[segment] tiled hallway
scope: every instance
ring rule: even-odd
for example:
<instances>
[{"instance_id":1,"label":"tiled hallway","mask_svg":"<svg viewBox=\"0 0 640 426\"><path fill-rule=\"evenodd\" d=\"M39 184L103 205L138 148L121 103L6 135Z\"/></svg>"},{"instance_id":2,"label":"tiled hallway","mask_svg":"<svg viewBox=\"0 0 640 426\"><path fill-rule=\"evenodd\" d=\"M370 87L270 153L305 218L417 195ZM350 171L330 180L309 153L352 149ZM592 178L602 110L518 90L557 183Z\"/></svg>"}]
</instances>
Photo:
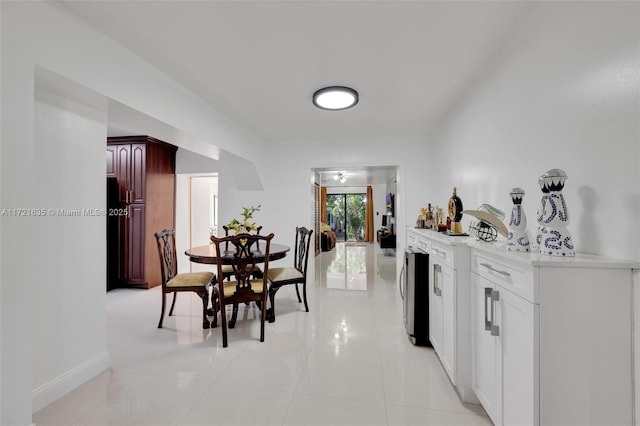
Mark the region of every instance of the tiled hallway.
<instances>
[{"instance_id":1,"label":"tiled hallway","mask_svg":"<svg viewBox=\"0 0 640 426\"><path fill-rule=\"evenodd\" d=\"M492 425L481 407L461 402L432 349L411 346L403 329L401 304L396 279L396 262L394 250L381 250L377 244L349 245L340 242L334 249L315 256L315 279L308 284L309 313L305 313L303 304L299 304L291 286L281 289L276 296L276 322L266 327L264 344L259 342L258 310L254 305L240 307L236 328L229 331L229 347L222 348L221 329L201 330L200 307L197 295L179 294L173 317L165 318L163 329L156 329L160 308L160 292L158 288L150 290L114 290L107 294L107 328L111 368L34 415L35 425Z\"/></svg>"}]
</instances>

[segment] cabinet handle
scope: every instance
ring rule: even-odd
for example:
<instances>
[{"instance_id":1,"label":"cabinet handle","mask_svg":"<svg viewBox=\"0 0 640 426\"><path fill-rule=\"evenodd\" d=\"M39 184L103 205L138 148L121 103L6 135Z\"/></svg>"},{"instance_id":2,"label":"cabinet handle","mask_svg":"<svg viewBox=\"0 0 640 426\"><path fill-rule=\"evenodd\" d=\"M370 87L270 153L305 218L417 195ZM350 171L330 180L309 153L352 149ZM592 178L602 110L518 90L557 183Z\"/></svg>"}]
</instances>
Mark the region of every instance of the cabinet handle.
<instances>
[{"instance_id":1,"label":"cabinet handle","mask_svg":"<svg viewBox=\"0 0 640 426\"><path fill-rule=\"evenodd\" d=\"M505 276L508 277L510 277L510 273L508 272L496 269L491 265L487 263L480 263L481 266L483 266L492 271Z\"/></svg>"},{"instance_id":2,"label":"cabinet handle","mask_svg":"<svg viewBox=\"0 0 640 426\"><path fill-rule=\"evenodd\" d=\"M492 288L484 288L484 311L485 329L486 331L490 331L492 326L491 321L488 316L488 305L487 301L490 301L491 299Z\"/></svg>"},{"instance_id":3,"label":"cabinet handle","mask_svg":"<svg viewBox=\"0 0 640 426\"><path fill-rule=\"evenodd\" d=\"M399 290L402 301L403 299L404 301L403 286L405 278L405 268L407 260L405 258L405 263L403 263L399 280Z\"/></svg>"},{"instance_id":4,"label":"cabinet handle","mask_svg":"<svg viewBox=\"0 0 640 426\"><path fill-rule=\"evenodd\" d=\"M439 285L438 274L439 273L441 273L441 265L437 264L433 264L433 271L434 283L433 288L434 286L434 294L437 296L441 296L441 289Z\"/></svg>"},{"instance_id":5,"label":"cabinet handle","mask_svg":"<svg viewBox=\"0 0 640 426\"><path fill-rule=\"evenodd\" d=\"M494 326L495 316L494 305L499 299L499 291L495 290L492 290L491 293L491 335L494 336L499 336L499 326L495 325Z\"/></svg>"}]
</instances>

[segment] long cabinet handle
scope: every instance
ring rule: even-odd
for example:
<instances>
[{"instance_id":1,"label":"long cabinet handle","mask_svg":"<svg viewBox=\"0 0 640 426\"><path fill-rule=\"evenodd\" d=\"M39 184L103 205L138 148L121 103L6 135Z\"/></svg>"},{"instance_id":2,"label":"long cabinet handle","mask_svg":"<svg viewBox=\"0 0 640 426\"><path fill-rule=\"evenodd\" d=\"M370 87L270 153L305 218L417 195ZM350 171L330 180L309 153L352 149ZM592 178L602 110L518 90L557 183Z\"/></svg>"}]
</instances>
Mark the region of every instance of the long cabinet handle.
<instances>
[{"instance_id":1,"label":"long cabinet handle","mask_svg":"<svg viewBox=\"0 0 640 426\"><path fill-rule=\"evenodd\" d=\"M483 266L492 271L505 276L509 278L510 274L509 272L496 269L491 265L487 263L480 263L481 266Z\"/></svg>"},{"instance_id":2,"label":"long cabinet handle","mask_svg":"<svg viewBox=\"0 0 640 426\"><path fill-rule=\"evenodd\" d=\"M494 324L495 320L495 314L494 307L496 302L499 301L499 291L495 290L491 290L491 326L490 331L492 336L499 336L499 326Z\"/></svg>"},{"instance_id":3,"label":"long cabinet handle","mask_svg":"<svg viewBox=\"0 0 640 426\"><path fill-rule=\"evenodd\" d=\"M489 318L488 313L489 310L488 305L491 304L491 296L492 288L484 288L484 312L485 328L486 332L491 330L492 322Z\"/></svg>"},{"instance_id":4,"label":"long cabinet handle","mask_svg":"<svg viewBox=\"0 0 640 426\"><path fill-rule=\"evenodd\" d=\"M405 275L405 268L407 260L405 258L405 262L404 262L402 267L401 272L399 279L399 289L400 295L402 300L404 300L403 287L404 287Z\"/></svg>"},{"instance_id":5,"label":"long cabinet handle","mask_svg":"<svg viewBox=\"0 0 640 426\"><path fill-rule=\"evenodd\" d=\"M441 289L439 283L438 274L442 273L441 272L441 265L437 264L433 264L433 278L434 283L433 286L434 290L434 294L437 296L441 296Z\"/></svg>"}]
</instances>

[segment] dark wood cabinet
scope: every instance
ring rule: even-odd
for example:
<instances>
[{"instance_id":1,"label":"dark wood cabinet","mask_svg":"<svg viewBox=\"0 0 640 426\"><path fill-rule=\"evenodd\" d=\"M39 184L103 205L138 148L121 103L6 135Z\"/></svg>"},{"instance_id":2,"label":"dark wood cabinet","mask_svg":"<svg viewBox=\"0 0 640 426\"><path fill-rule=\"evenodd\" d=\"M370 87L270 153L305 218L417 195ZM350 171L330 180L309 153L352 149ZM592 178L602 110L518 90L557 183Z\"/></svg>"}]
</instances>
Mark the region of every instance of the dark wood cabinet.
<instances>
[{"instance_id":1,"label":"dark wood cabinet","mask_svg":"<svg viewBox=\"0 0 640 426\"><path fill-rule=\"evenodd\" d=\"M115 176L117 183L117 204L120 211L127 211L117 221L117 229L108 230L108 239L118 239L117 244L111 244L117 252L108 258L117 258L116 275L117 287L151 288L161 284L160 267L154 233L166 228L175 229L175 157L177 147L147 136L132 136L128 137L110 137L107 141L107 176Z\"/></svg>"}]
</instances>

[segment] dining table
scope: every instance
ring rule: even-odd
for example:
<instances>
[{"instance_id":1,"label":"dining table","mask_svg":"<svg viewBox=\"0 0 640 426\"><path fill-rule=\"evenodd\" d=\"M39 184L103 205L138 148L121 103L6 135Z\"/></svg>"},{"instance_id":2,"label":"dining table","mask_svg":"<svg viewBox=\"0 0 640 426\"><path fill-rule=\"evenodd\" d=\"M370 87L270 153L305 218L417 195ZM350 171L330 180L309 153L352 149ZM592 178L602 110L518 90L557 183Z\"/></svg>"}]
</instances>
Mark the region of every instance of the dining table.
<instances>
[{"instance_id":1,"label":"dining table","mask_svg":"<svg viewBox=\"0 0 640 426\"><path fill-rule=\"evenodd\" d=\"M191 262L203 264L217 264L220 262L223 264L232 264L234 251L231 246L227 251L226 248L222 254L217 253L215 244L211 243L206 245L191 247L184 252L189 258ZM271 243L269 251L269 262L284 258L290 249L287 245L275 243ZM264 251L265 246L263 241L252 247L251 251L257 263L264 263L266 258ZM229 328L234 328L238 309L237 305L234 305L232 315L229 321ZM272 308L268 308L266 313L268 321L272 322L274 317ZM207 314L213 314L213 311L209 309Z\"/></svg>"},{"instance_id":2,"label":"dining table","mask_svg":"<svg viewBox=\"0 0 640 426\"><path fill-rule=\"evenodd\" d=\"M191 247L184 252L189 258L191 262L206 264L218 264L221 258L223 264L231 264L233 259L234 250L229 249L224 251L221 257L216 251L215 244L211 243L206 245ZM291 247L286 245L275 243L270 243L269 262L284 258ZM257 263L264 263L265 259L265 255L262 250L265 243L261 242L252 247L251 251Z\"/></svg>"}]
</instances>

